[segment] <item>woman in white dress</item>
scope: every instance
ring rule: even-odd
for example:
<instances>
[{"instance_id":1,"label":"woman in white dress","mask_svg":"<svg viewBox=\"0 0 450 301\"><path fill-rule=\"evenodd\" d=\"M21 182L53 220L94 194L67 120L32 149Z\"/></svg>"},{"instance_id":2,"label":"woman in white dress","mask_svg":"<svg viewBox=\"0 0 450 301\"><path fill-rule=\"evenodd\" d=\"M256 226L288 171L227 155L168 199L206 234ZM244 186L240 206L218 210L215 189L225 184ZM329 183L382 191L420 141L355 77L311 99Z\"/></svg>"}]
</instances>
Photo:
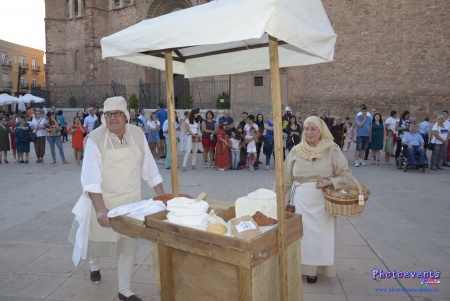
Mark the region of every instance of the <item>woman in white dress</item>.
<instances>
[{"instance_id":1,"label":"woman in white dress","mask_svg":"<svg viewBox=\"0 0 450 301\"><path fill-rule=\"evenodd\" d=\"M321 273L328 277L336 276L336 270L334 265L335 251L335 218L326 213L324 203L323 188L332 186L336 189L341 189L347 182L346 178L338 175L345 171L351 172L348 167L348 161L343 154L339 146L333 142L333 137L324 121L315 115L306 119L304 123L304 129L301 143L295 146L286 158L285 163L285 186L286 192L291 191L291 198L294 202L296 213L302 214L303 226L303 236L301 240L301 246L302 274L307 276L307 283L315 283L317 279L317 274Z\"/></svg>"}]
</instances>

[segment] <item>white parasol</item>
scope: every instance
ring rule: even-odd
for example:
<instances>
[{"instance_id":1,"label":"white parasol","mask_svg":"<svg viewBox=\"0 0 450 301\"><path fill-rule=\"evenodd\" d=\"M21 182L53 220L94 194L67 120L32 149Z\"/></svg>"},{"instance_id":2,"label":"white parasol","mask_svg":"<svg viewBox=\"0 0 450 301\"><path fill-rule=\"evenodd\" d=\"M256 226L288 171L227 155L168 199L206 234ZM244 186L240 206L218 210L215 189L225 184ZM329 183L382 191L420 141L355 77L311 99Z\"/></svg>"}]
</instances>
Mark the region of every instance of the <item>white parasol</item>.
<instances>
[{"instance_id":1,"label":"white parasol","mask_svg":"<svg viewBox=\"0 0 450 301\"><path fill-rule=\"evenodd\" d=\"M17 103L19 99L15 97L5 93L1 94L0 95L0 105L8 105L13 103Z\"/></svg>"}]
</instances>

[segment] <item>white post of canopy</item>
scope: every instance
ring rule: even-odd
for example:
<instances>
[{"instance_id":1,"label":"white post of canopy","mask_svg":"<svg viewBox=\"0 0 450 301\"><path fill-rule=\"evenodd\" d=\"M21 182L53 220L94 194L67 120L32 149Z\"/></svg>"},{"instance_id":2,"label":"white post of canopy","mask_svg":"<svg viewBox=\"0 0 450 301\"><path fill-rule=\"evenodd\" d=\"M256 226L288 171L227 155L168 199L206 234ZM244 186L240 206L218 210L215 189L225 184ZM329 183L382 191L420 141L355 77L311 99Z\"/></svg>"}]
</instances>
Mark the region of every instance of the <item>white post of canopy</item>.
<instances>
[{"instance_id":1,"label":"white post of canopy","mask_svg":"<svg viewBox=\"0 0 450 301\"><path fill-rule=\"evenodd\" d=\"M172 193L172 197L179 197L179 190L178 163L177 151L176 136L176 126L175 113L174 94L173 71L172 50L165 50L165 61L166 83L166 89L167 103L169 126L170 154Z\"/></svg>"},{"instance_id":2,"label":"white post of canopy","mask_svg":"<svg viewBox=\"0 0 450 301\"><path fill-rule=\"evenodd\" d=\"M282 117L281 102L280 79L279 66L278 45L278 41L275 37L269 36L270 71L272 102L272 107L274 119L274 140L275 166L276 182L275 187L277 198L278 239L279 271L280 300L284 301L288 300L287 264L286 239L286 225L284 186L284 172L282 134Z\"/></svg>"}]
</instances>

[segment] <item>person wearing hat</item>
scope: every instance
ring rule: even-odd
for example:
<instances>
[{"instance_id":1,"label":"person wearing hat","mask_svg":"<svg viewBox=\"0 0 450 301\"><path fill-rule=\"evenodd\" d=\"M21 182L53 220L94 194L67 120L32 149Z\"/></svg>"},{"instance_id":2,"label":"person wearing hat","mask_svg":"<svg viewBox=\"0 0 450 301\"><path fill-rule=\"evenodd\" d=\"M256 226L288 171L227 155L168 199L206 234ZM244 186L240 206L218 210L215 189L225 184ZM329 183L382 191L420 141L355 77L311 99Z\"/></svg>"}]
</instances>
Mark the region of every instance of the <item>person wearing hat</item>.
<instances>
[{"instance_id":1,"label":"person wearing hat","mask_svg":"<svg viewBox=\"0 0 450 301\"><path fill-rule=\"evenodd\" d=\"M119 289L118 298L122 300L137 301L141 300L130 289L134 259L137 249L137 239L123 235L112 230L107 211L119 206L141 201L141 179L154 189L157 195L164 194L162 179L154 159L149 150L145 136L141 129L135 126L130 126L127 122L130 118L125 99L119 96L106 99L104 103L104 114L102 118L103 126L94 130L86 137L84 158L81 173L81 181L83 189L83 194L87 194L91 202L87 203L91 205L90 216L80 223L77 215L69 239L76 246L80 245L79 237L80 229L88 227L88 234L83 237L85 242L88 238L87 256L90 260L91 271L90 278L92 282L97 283L101 280L100 268L98 256L118 256L118 281Z\"/></svg>"},{"instance_id":2,"label":"person wearing hat","mask_svg":"<svg viewBox=\"0 0 450 301\"><path fill-rule=\"evenodd\" d=\"M286 158L284 165L285 169L285 192L291 192L291 200L294 204L296 213L302 214L303 228L304 235L301 240L301 252L302 274L307 276L307 283L313 283L317 282L317 274L321 273L328 277L336 276L336 270L334 265L335 251L335 218L325 211L325 201L322 188L330 186L337 190L341 190L347 182L347 178L341 175L351 172L348 167L348 161L337 144L333 142L333 137L324 121L316 116L309 116L304 123L304 129L301 143L295 146Z\"/></svg>"}]
</instances>

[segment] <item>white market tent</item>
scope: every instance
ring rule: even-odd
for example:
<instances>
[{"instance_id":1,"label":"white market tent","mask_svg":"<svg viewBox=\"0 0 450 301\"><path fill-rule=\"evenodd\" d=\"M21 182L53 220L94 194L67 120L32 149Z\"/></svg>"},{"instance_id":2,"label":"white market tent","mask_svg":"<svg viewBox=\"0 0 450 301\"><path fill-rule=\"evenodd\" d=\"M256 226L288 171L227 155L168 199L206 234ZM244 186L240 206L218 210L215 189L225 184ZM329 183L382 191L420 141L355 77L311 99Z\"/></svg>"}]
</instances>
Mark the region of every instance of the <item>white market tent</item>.
<instances>
[{"instance_id":1,"label":"white market tent","mask_svg":"<svg viewBox=\"0 0 450 301\"><path fill-rule=\"evenodd\" d=\"M4 94L0 94L0 106L3 105L8 105L13 103L17 103L19 100L19 99L6 93L2 93Z\"/></svg>"},{"instance_id":2,"label":"white market tent","mask_svg":"<svg viewBox=\"0 0 450 301\"><path fill-rule=\"evenodd\" d=\"M270 69L273 113L274 117L275 151L279 155L282 151L281 100L279 68L329 62L333 60L336 36L320 0L218 0L144 21L109 36L101 39L102 58L109 57L166 71L166 91L170 124L175 124L173 81L173 73L182 74L187 78L231 74L259 70ZM282 156L276 156L275 161L278 210L278 249L280 264L280 300L287 300L287 272L285 246L286 229L284 206L284 170ZM171 168L173 196L179 196L178 172L176 168ZM176 148L171 148L171 166L178 166ZM170 144L175 145L175 126L169 126Z\"/></svg>"},{"instance_id":3,"label":"white market tent","mask_svg":"<svg viewBox=\"0 0 450 301\"><path fill-rule=\"evenodd\" d=\"M22 96L19 96L19 102L26 103L42 103L46 100L40 97L35 96L31 94L26 94Z\"/></svg>"}]
</instances>

